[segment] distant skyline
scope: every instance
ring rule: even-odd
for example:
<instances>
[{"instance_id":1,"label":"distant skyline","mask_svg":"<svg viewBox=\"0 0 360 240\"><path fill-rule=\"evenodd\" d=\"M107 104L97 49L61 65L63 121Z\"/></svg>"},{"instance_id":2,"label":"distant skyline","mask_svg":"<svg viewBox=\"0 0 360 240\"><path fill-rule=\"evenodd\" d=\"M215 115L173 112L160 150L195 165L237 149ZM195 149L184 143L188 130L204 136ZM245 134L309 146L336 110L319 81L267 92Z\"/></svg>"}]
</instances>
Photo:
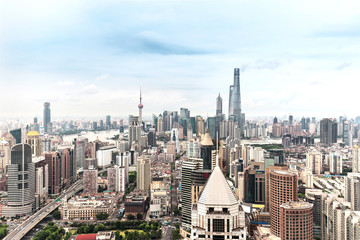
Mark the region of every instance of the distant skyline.
<instances>
[{"instance_id":1,"label":"distant skyline","mask_svg":"<svg viewBox=\"0 0 360 240\"><path fill-rule=\"evenodd\" d=\"M241 71L240 77L242 110L248 116L280 116L292 114L297 117L336 117L343 115L353 118L360 115L358 108L360 84L360 30L360 4L356 1L298 1L235 1L91 1L1 1L0 6L0 119L17 119L42 117L43 103L50 100L52 118L71 117L125 116L138 113L139 89L141 84L144 105L143 116L148 117L166 110L178 110L182 107L189 108L192 114L198 114L205 117L215 115L217 97L220 92L223 99L223 113L228 114L229 87L233 82L233 69L239 67Z\"/></svg>"}]
</instances>

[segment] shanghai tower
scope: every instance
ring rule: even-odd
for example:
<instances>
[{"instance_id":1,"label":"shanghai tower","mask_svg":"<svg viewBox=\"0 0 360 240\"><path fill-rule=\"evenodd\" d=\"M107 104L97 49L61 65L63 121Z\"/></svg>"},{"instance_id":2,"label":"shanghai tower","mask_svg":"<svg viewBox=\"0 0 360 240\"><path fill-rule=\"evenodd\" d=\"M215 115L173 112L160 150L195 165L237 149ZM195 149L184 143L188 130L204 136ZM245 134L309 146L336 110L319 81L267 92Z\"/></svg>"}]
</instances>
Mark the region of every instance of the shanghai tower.
<instances>
[{"instance_id":1,"label":"shanghai tower","mask_svg":"<svg viewBox=\"0 0 360 240\"><path fill-rule=\"evenodd\" d=\"M240 83L240 69L235 67L234 72L234 84L230 85L229 98L229 120L234 120L238 125L241 130L241 133L243 133L243 122L241 111L241 104Z\"/></svg>"}]
</instances>

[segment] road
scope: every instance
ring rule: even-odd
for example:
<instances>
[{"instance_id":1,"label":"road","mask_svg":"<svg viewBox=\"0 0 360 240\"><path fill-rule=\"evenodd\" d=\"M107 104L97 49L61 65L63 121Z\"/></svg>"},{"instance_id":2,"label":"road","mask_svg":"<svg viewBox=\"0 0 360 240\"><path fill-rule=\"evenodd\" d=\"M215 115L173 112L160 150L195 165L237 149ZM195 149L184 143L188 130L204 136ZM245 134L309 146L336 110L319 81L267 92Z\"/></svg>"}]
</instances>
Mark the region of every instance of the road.
<instances>
[{"instance_id":1,"label":"road","mask_svg":"<svg viewBox=\"0 0 360 240\"><path fill-rule=\"evenodd\" d=\"M68 198L74 194L82 189L82 179L81 179L76 182L65 192L61 194L58 198L60 201L53 200L44 207L35 213L9 233L4 239L5 240L19 240L26 235L28 231L29 231L45 218L46 216L57 208L61 205L61 201L64 197Z\"/></svg>"}]
</instances>

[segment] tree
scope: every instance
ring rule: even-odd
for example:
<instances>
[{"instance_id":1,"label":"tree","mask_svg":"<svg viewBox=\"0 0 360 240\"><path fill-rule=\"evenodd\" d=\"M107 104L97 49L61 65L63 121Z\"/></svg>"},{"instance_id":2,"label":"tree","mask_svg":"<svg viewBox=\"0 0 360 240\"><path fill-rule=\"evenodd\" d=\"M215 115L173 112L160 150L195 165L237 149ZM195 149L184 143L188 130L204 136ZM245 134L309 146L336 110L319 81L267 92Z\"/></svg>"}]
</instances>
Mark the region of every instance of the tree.
<instances>
[{"instance_id":1,"label":"tree","mask_svg":"<svg viewBox=\"0 0 360 240\"><path fill-rule=\"evenodd\" d=\"M130 214L129 214L125 217L129 220L134 220L135 219L134 215Z\"/></svg>"},{"instance_id":2,"label":"tree","mask_svg":"<svg viewBox=\"0 0 360 240\"><path fill-rule=\"evenodd\" d=\"M183 237L181 237L179 229L176 229L172 231L172 239L175 240L181 239Z\"/></svg>"},{"instance_id":3,"label":"tree","mask_svg":"<svg viewBox=\"0 0 360 240\"><path fill-rule=\"evenodd\" d=\"M57 209L55 212L54 210L53 217L58 220L61 219L61 214Z\"/></svg>"},{"instance_id":4,"label":"tree","mask_svg":"<svg viewBox=\"0 0 360 240\"><path fill-rule=\"evenodd\" d=\"M174 211L174 215L176 216L180 216L181 215L181 211L176 207Z\"/></svg>"},{"instance_id":5,"label":"tree","mask_svg":"<svg viewBox=\"0 0 360 240\"><path fill-rule=\"evenodd\" d=\"M106 220L109 216L109 214L105 212L101 212L101 213L96 214L96 219L101 220Z\"/></svg>"},{"instance_id":6,"label":"tree","mask_svg":"<svg viewBox=\"0 0 360 240\"><path fill-rule=\"evenodd\" d=\"M143 215L140 213L139 212L136 216L138 220L139 220L143 219Z\"/></svg>"}]
</instances>

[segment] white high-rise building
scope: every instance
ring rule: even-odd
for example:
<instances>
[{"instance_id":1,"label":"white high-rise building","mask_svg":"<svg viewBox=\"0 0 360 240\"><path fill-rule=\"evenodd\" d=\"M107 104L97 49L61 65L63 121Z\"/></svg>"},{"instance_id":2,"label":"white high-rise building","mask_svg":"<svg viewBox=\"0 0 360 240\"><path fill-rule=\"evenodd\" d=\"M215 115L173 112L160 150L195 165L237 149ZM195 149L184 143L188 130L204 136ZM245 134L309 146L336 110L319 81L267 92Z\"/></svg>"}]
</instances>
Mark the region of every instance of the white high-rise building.
<instances>
[{"instance_id":1,"label":"white high-rise building","mask_svg":"<svg viewBox=\"0 0 360 240\"><path fill-rule=\"evenodd\" d=\"M352 155L352 172L355 173L360 173L360 150L358 146L354 146L353 148Z\"/></svg>"},{"instance_id":2,"label":"white high-rise building","mask_svg":"<svg viewBox=\"0 0 360 240\"><path fill-rule=\"evenodd\" d=\"M356 211L360 211L360 173L348 173L348 174L345 178L345 201L351 203L351 206L352 210Z\"/></svg>"},{"instance_id":3,"label":"white high-rise building","mask_svg":"<svg viewBox=\"0 0 360 240\"><path fill-rule=\"evenodd\" d=\"M199 197L198 203L192 205L191 228L191 239L240 239L245 240L247 235L247 230L245 220L245 214L240 205L237 198L225 178L219 166L217 165L208 180Z\"/></svg>"},{"instance_id":4,"label":"white high-rise building","mask_svg":"<svg viewBox=\"0 0 360 240\"><path fill-rule=\"evenodd\" d=\"M331 152L329 157L330 173L337 174L341 174L342 172L342 157L339 153L335 153Z\"/></svg>"},{"instance_id":5,"label":"white high-rise building","mask_svg":"<svg viewBox=\"0 0 360 240\"><path fill-rule=\"evenodd\" d=\"M307 168L311 170L313 174L321 174L322 170L322 154L319 152L311 152L306 154L306 162Z\"/></svg>"},{"instance_id":6,"label":"white high-rise building","mask_svg":"<svg viewBox=\"0 0 360 240\"><path fill-rule=\"evenodd\" d=\"M197 141L191 140L192 141L187 141L186 144L186 156L189 158L196 158L200 157L200 150L199 143Z\"/></svg>"}]
</instances>

